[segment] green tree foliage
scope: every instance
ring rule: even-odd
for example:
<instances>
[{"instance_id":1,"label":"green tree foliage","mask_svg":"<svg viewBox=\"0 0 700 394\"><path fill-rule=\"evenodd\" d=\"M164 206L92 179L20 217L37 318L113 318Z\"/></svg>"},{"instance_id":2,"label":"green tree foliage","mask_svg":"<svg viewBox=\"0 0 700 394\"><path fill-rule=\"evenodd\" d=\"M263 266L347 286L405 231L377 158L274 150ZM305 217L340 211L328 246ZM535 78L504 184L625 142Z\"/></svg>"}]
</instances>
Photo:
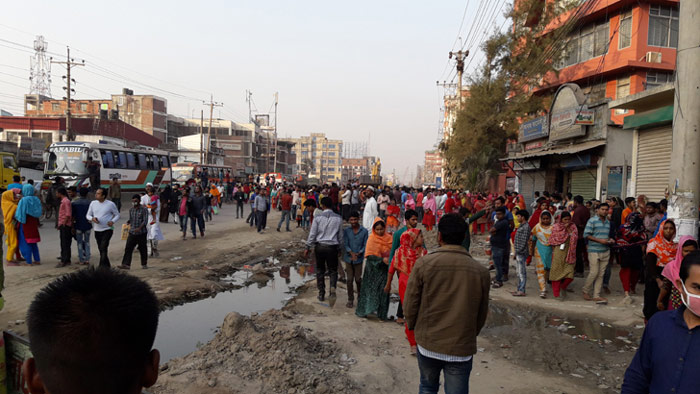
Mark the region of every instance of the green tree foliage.
<instances>
[{"instance_id":1,"label":"green tree foliage","mask_svg":"<svg viewBox=\"0 0 700 394\"><path fill-rule=\"evenodd\" d=\"M566 42L566 35L576 25L565 18L571 7L545 6L544 0L525 0L518 3L518 8L510 11L508 16L514 23L512 29L504 33L496 31L480 46L485 55L485 61L467 80L469 95L464 99L453 127L453 134L439 146L445 159L446 174L451 186L462 187L472 190L481 190L487 187L489 179L499 173L501 166L498 159L504 156L507 140L516 138L520 122L528 116L541 114L547 108L549 99L546 95L530 95L531 87L543 85L543 77L549 73L556 73L554 66L558 63ZM561 28L546 34L546 27L562 19Z\"/></svg>"}]
</instances>

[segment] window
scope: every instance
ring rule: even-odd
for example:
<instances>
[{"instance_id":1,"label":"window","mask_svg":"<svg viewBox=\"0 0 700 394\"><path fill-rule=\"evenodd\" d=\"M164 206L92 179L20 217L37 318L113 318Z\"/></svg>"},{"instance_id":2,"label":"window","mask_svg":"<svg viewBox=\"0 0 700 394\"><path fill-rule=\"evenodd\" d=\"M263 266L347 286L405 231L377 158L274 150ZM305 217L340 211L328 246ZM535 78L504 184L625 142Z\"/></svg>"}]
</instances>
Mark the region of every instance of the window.
<instances>
[{"instance_id":1,"label":"window","mask_svg":"<svg viewBox=\"0 0 700 394\"><path fill-rule=\"evenodd\" d=\"M169 168L170 166L170 161L168 156L161 156L161 164L163 168Z\"/></svg>"},{"instance_id":2,"label":"window","mask_svg":"<svg viewBox=\"0 0 700 394\"><path fill-rule=\"evenodd\" d=\"M328 152L328 156L335 156L335 152Z\"/></svg>"},{"instance_id":3,"label":"window","mask_svg":"<svg viewBox=\"0 0 700 394\"><path fill-rule=\"evenodd\" d=\"M648 89L668 83L674 82L674 74L671 72L647 72L646 77L645 85L645 89Z\"/></svg>"},{"instance_id":4,"label":"window","mask_svg":"<svg viewBox=\"0 0 700 394\"><path fill-rule=\"evenodd\" d=\"M14 158L15 157L7 155L3 155L3 167L6 169L17 169Z\"/></svg>"},{"instance_id":5,"label":"window","mask_svg":"<svg viewBox=\"0 0 700 394\"><path fill-rule=\"evenodd\" d=\"M114 160L113 153L110 151L102 151L102 164L104 168L114 168Z\"/></svg>"},{"instance_id":6,"label":"window","mask_svg":"<svg viewBox=\"0 0 700 394\"><path fill-rule=\"evenodd\" d=\"M135 155L134 154L129 152L130 153L126 153L127 161L127 167L130 169L135 169L137 168Z\"/></svg>"},{"instance_id":7,"label":"window","mask_svg":"<svg viewBox=\"0 0 700 394\"><path fill-rule=\"evenodd\" d=\"M603 82L595 84L590 85L582 89L585 94L588 95L588 101L591 103L602 101L606 96L606 86L607 84L604 80Z\"/></svg>"},{"instance_id":8,"label":"window","mask_svg":"<svg viewBox=\"0 0 700 394\"><path fill-rule=\"evenodd\" d=\"M677 7L671 7L656 5L650 5L650 15L648 39L648 45L662 47L668 47L677 48L678 43L679 23L679 12Z\"/></svg>"},{"instance_id":9,"label":"window","mask_svg":"<svg viewBox=\"0 0 700 394\"><path fill-rule=\"evenodd\" d=\"M626 48L631 46L632 26L632 15L631 11L620 14L619 42L619 49Z\"/></svg>"},{"instance_id":10,"label":"window","mask_svg":"<svg viewBox=\"0 0 700 394\"><path fill-rule=\"evenodd\" d=\"M335 149L335 144L330 144L329 143L328 148L333 149Z\"/></svg>"},{"instance_id":11,"label":"window","mask_svg":"<svg viewBox=\"0 0 700 394\"><path fill-rule=\"evenodd\" d=\"M329 159L328 162L330 164L335 164L335 160L333 159Z\"/></svg>"},{"instance_id":12,"label":"window","mask_svg":"<svg viewBox=\"0 0 700 394\"><path fill-rule=\"evenodd\" d=\"M158 161L158 157L153 155L147 155L146 158L146 165L147 169L152 170L156 169L159 165Z\"/></svg>"},{"instance_id":13,"label":"window","mask_svg":"<svg viewBox=\"0 0 700 394\"><path fill-rule=\"evenodd\" d=\"M118 152L118 168L120 168L124 169L128 168L127 160L125 152Z\"/></svg>"},{"instance_id":14,"label":"window","mask_svg":"<svg viewBox=\"0 0 700 394\"><path fill-rule=\"evenodd\" d=\"M559 63L559 68L562 68L586 61L599 56L606 54L608 50L609 38L609 21L598 23L585 26L569 36L562 58Z\"/></svg>"},{"instance_id":15,"label":"window","mask_svg":"<svg viewBox=\"0 0 700 394\"><path fill-rule=\"evenodd\" d=\"M629 76L622 78L617 80L616 99L620 99L626 97L630 95L630 78ZM628 109L616 109L616 114L624 114L628 113Z\"/></svg>"},{"instance_id":16,"label":"window","mask_svg":"<svg viewBox=\"0 0 700 394\"><path fill-rule=\"evenodd\" d=\"M60 104L58 103L52 103L52 111L60 111Z\"/></svg>"},{"instance_id":17,"label":"window","mask_svg":"<svg viewBox=\"0 0 700 394\"><path fill-rule=\"evenodd\" d=\"M143 170L148 169L148 165L145 154L138 154L138 168L142 169Z\"/></svg>"}]
</instances>

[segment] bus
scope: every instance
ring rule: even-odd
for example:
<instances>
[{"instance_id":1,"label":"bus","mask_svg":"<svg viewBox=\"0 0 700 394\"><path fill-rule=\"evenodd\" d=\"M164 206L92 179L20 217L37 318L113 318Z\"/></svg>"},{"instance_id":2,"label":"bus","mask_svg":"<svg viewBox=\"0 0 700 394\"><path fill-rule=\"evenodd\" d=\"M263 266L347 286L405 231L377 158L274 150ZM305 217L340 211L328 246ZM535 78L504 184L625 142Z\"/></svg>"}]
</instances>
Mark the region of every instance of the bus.
<instances>
[{"instance_id":1,"label":"bus","mask_svg":"<svg viewBox=\"0 0 700 394\"><path fill-rule=\"evenodd\" d=\"M206 169L208 174L208 182L221 183L231 182L235 179L232 175L232 167L228 166L209 164L202 164L190 162L184 163L172 163L172 181L183 186L190 186L196 182L196 179L200 173Z\"/></svg>"},{"instance_id":2,"label":"bus","mask_svg":"<svg viewBox=\"0 0 700 394\"><path fill-rule=\"evenodd\" d=\"M78 188L95 186L91 182L98 182L100 187L107 187L115 177L120 180L122 190L137 192L143 192L149 182L158 189L162 188L171 183L171 169L169 152L150 148L131 148L110 144L86 142L55 142L49 146L45 155L45 165L44 178L52 181L59 177L64 179L66 187L74 186Z\"/></svg>"}]
</instances>

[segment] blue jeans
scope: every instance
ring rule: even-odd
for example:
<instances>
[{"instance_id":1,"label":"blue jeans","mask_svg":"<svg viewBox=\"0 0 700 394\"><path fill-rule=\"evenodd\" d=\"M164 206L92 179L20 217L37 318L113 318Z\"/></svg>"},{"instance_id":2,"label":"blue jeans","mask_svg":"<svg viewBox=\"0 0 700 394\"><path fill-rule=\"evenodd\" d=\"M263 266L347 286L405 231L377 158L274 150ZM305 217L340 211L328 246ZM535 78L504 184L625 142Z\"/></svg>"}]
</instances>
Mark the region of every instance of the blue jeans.
<instances>
[{"instance_id":1,"label":"blue jeans","mask_svg":"<svg viewBox=\"0 0 700 394\"><path fill-rule=\"evenodd\" d=\"M286 220L286 230L290 232L289 222L290 224L290 211L286 210L284 210L283 209L281 218L278 224L277 228L279 231L282 225Z\"/></svg>"},{"instance_id":2,"label":"blue jeans","mask_svg":"<svg viewBox=\"0 0 700 394\"><path fill-rule=\"evenodd\" d=\"M87 230L83 231L76 229L75 236L77 243L79 262L89 262L91 256L90 243L90 238L91 230Z\"/></svg>"},{"instance_id":3,"label":"blue jeans","mask_svg":"<svg viewBox=\"0 0 700 394\"><path fill-rule=\"evenodd\" d=\"M184 234L186 234L187 230L187 226L188 216L186 215L179 215L179 217L180 231Z\"/></svg>"},{"instance_id":4,"label":"blue jeans","mask_svg":"<svg viewBox=\"0 0 700 394\"><path fill-rule=\"evenodd\" d=\"M419 394L427 394L438 393L440 382L440 373L444 370L445 381L444 390L446 394L468 394L469 390L469 379L473 363L473 359L466 362L447 362L423 356L418 350L417 356L420 373L420 379Z\"/></svg>"},{"instance_id":5,"label":"blue jeans","mask_svg":"<svg viewBox=\"0 0 700 394\"><path fill-rule=\"evenodd\" d=\"M495 247L493 245L491 249L496 273L495 280L497 282L502 282L504 273L507 273L508 262L509 256L509 248L505 248Z\"/></svg>"},{"instance_id":6,"label":"blue jeans","mask_svg":"<svg viewBox=\"0 0 700 394\"><path fill-rule=\"evenodd\" d=\"M517 267L517 273L519 281L518 283L517 290L521 292L525 293L526 289L527 276L526 271L526 265L527 255L516 255Z\"/></svg>"}]
</instances>

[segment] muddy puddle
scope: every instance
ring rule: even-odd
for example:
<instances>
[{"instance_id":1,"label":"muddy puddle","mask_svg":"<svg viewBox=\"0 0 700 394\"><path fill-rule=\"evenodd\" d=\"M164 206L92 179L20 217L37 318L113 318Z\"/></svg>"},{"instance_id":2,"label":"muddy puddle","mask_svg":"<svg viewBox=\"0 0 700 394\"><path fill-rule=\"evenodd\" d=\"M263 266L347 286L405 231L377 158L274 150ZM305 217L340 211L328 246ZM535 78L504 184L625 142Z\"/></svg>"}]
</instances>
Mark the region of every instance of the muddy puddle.
<instances>
[{"instance_id":1,"label":"muddy puddle","mask_svg":"<svg viewBox=\"0 0 700 394\"><path fill-rule=\"evenodd\" d=\"M563 317L559 314L519 307L505 306L491 303L489 314L486 325L486 330L502 330L503 328L516 330L528 329L541 332L547 336L555 336L580 341L586 341L603 345L609 345L616 349L629 350L635 350L641 334L641 329L637 330L615 327L608 323L592 319Z\"/></svg>"},{"instance_id":2,"label":"muddy puddle","mask_svg":"<svg viewBox=\"0 0 700 394\"><path fill-rule=\"evenodd\" d=\"M264 274L257 274L249 270L239 270L221 279L221 281L240 286L236 289L219 293L211 297L185 304L163 311L160 316L158 329L154 346L161 351L161 363L165 363L172 358L182 356L196 350L198 346L211 340L227 314L233 311L246 315L283 307L296 293L296 289L307 281L315 278L315 274L310 269L310 265L298 264L293 266L284 266Z\"/></svg>"},{"instance_id":3,"label":"muddy puddle","mask_svg":"<svg viewBox=\"0 0 700 394\"><path fill-rule=\"evenodd\" d=\"M495 348L479 350L499 352L505 358L527 368L558 374L581 380L581 384L590 385L599 389L603 392L611 392L618 390L623 375L636 350L644 327L624 328L613 326L606 322L588 318L565 317L549 311L505 303L490 303L490 310L486 325L481 334L489 339Z\"/></svg>"}]
</instances>

